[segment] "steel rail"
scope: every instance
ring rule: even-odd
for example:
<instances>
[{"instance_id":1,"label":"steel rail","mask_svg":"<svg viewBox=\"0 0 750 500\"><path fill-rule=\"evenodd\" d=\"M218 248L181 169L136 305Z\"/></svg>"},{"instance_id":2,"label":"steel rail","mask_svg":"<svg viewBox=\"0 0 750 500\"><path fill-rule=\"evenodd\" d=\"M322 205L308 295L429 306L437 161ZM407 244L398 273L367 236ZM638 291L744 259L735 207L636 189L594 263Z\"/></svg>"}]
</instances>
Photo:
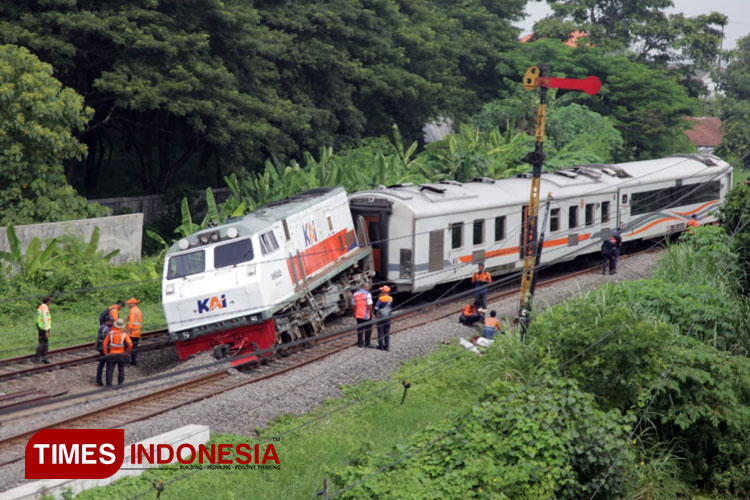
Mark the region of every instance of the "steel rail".
<instances>
[{"instance_id":1,"label":"steel rail","mask_svg":"<svg viewBox=\"0 0 750 500\"><path fill-rule=\"evenodd\" d=\"M118 402L4 438L0 440L0 467L22 459L26 443L33 434L43 429L66 428L119 428L213 396L233 389L271 378L314 362L356 345L350 337L358 330L355 325L316 343L311 338L311 345L272 359L267 365L257 365L257 374L241 381L231 376L225 368L181 382L164 389L159 389L126 401ZM461 312L463 299L458 299L449 303L440 305L440 311L437 315L428 313L438 306L429 306L404 313L392 321L397 324L390 334L402 332ZM545 280L536 286L542 288L590 273L602 267L599 265ZM488 294L488 302L518 294L520 287ZM625 259L654 250L647 250L621 257ZM117 414L116 425L112 425L112 414Z\"/></svg>"}]
</instances>

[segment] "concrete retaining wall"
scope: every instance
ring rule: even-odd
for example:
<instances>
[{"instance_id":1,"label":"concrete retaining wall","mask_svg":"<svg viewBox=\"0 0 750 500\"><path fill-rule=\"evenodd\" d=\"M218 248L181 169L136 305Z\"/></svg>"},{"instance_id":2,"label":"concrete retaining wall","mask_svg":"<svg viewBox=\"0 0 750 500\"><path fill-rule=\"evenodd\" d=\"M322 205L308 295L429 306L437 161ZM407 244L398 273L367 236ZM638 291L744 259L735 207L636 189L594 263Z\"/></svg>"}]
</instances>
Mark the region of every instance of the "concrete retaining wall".
<instances>
[{"instance_id":1,"label":"concrete retaining wall","mask_svg":"<svg viewBox=\"0 0 750 500\"><path fill-rule=\"evenodd\" d=\"M68 234L80 235L85 241L89 241L96 226L100 228L99 250L106 253L119 249L120 253L110 261L114 264L118 264L140 260L142 247L143 215L142 213L50 223L15 226L15 230L24 250L30 241L35 237L44 240ZM0 251L8 251L7 228L0 228Z\"/></svg>"},{"instance_id":2,"label":"concrete retaining wall","mask_svg":"<svg viewBox=\"0 0 750 500\"><path fill-rule=\"evenodd\" d=\"M166 215L167 210L161 194L132 197L119 197L88 200L110 208L113 214L120 214L124 212L135 213L142 213L144 218L143 224L153 224ZM227 200L231 194L230 188L218 188L212 190L215 199L217 203L221 203ZM205 200L205 191L196 191L194 194L197 199ZM197 218L198 214L192 214Z\"/></svg>"}]
</instances>

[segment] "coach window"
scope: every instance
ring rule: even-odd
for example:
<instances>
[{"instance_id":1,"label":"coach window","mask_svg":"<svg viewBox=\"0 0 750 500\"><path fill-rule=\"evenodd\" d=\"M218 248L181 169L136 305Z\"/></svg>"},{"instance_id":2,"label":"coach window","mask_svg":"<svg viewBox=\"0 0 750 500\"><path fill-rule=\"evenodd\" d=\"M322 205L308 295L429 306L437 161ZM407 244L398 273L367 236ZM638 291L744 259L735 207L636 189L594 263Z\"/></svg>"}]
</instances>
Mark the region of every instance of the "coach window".
<instances>
[{"instance_id":1,"label":"coach window","mask_svg":"<svg viewBox=\"0 0 750 500\"><path fill-rule=\"evenodd\" d=\"M460 223L452 223L450 227L451 231L452 245L452 249L457 249L463 247L463 223L459 222Z\"/></svg>"},{"instance_id":2,"label":"coach window","mask_svg":"<svg viewBox=\"0 0 750 500\"><path fill-rule=\"evenodd\" d=\"M473 245L479 245L483 244L484 240L484 219L480 219L473 222Z\"/></svg>"},{"instance_id":3,"label":"coach window","mask_svg":"<svg viewBox=\"0 0 750 500\"><path fill-rule=\"evenodd\" d=\"M628 203L628 196L627 194L623 194L622 197L622 202L621 202L623 205Z\"/></svg>"},{"instance_id":4,"label":"coach window","mask_svg":"<svg viewBox=\"0 0 750 500\"><path fill-rule=\"evenodd\" d=\"M495 217L495 241L500 241L505 239L505 216Z\"/></svg>"},{"instance_id":5,"label":"coach window","mask_svg":"<svg viewBox=\"0 0 750 500\"><path fill-rule=\"evenodd\" d=\"M560 228L560 208L555 208L550 210L550 232L557 232Z\"/></svg>"},{"instance_id":6,"label":"coach window","mask_svg":"<svg viewBox=\"0 0 750 500\"><path fill-rule=\"evenodd\" d=\"M590 226L594 224L595 205L593 203L591 204L586 204L585 207L585 226Z\"/></svg>"},{"instance_id":7,"label":"coach window","mask_svg":"<svg viewBox=\"0 0 750 500\"><path fill-rule=\"evenodd\" d=\"M569 207L569 221L568 226L570 229L578 227L578 207L576 206L573 206Z\"/></svg>"},{"instance_id":8,"label":"coach window","mask_svg":"<svg viewBox=\"0 0 750 500\"><path fill-rule=\"evenodd\" d=\"M327 216L327 221L330 233L331 232L333 232L333 225L331 216Z\"/></svg>"},{"instance_id":9,"label":"coach window","mask_svg":"<svg viewBox=\"0 0 750 500\"><path fill-rule=\"evenodd\" d=\"M601 223L603 224L609 222L609 210L610 202L606 201L601 203Z\"/></svg>"}]
</instances>

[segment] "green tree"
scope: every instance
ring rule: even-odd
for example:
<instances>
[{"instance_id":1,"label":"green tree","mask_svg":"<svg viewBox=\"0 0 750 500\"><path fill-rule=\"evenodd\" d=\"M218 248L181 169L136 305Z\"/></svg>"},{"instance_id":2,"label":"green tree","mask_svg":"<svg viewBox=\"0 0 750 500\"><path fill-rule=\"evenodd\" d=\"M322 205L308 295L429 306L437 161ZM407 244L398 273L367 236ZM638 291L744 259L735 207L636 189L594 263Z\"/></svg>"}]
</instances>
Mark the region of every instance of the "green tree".
<instances>
[{"instance_id":1,"label":"green tree","mask_svg":"<svg viewBox=\"0 0 750 500\"><path fill-rule=\"evenodd\" d=\"M723 156L729 160L738 163L748 169L750 169L750 34L738 40L736 49L730 53L729 63L724 71L720 73L720 86L725 95L719 99L720 114L723 121L724 133L721 144L716 153Z\"/></svg>"},{"instance_id":2,"label":"green tree","mask_svg":"<svg viewBox=\"0 0 750 500\"><path fill-rule=\"evenodd\" d=\"M546 166L552 168L560 166L568 166L577 161L581 163L607 163L622 155L623 140L622 135L615 126L615 120L590 110L586 105L570 102L573 93L566 94L560 99L556 98L557 93L553 90L549 92L545 136L545 152L547 156ZM530 136L535 133L538 104L538 93L525 91L517 84L512 86L508 98L491 101L483 106L482 110L471 118L471 122L483 130L490 130L499 126L502 130L511 130L517 127Z\"/></svg>"},{"instance_id":3,"label":"green tree","mask_svg":"<svg viewBox=\"0 0 750 500\"><path fill-rule=\"evenodd\" d=\"M573 23L576 28L590 33L590 43L606 48L630 49L635 60L675 64L685 64L692 69L706 69L714 64L719 53L724 27L728 21L726 16L716 12L687 19L683 14L667 15L663 10L673 6L673 0L548 0L555 18ZM559 34L559 25L547 23L539 25L542 30Z\"/></svg>"},{"instance_id":4,"label":"green tree","mask_svg":"<svg viewBox=\"0 0 750 500\"><path fill-rule=\"evenodd\" d=\"M64 173L63 161L74 158L81 159L86 155L86 148L73 135L74 131L82 129L91 117L91 110L83 107L83 98L71 89L65 88L52 75L52 67L40 61L26 49L3 44L0 48L0 166L0 225L53 221L84 217L103 213L101 207L91 206L68 185Z\"/></svg>"},{"instance_id":5,"label":"green tree","mask_svg":"<svg viewBox=\"0 0 750 500\"><path fill-rule=\"evenodd\" d=\"M425 121L439 115L465 116L478 110L483 99L495 93L500 79L494 70L504 52L516 43L517 30L510 24L521 17L525 0L506 1L496 5L480 0L465 0L458 9L454 2L364 0L304 1L198 0L187 2L140 0L109 2L54 0L0 3L0 40L26 46L55 67L61 80L81 94L95 111L93 122L81 135L91 154L83 165L70 164L68 178L84 178L85 193L95 193L105 167L110 175L114 164L135 165L144 192L161 191L179 179L195 176L217 183L230 171L262 167L268 157L300 160L304 151L348 147L366 136L386 134L396 122L409 140L416 140ZM115 189L108 174L108 189Z\"/></svg>"},{"instance_id":6,"label":"green tree","mask_svg":"<svg viewBox=\"0 0 750 500\"><path fill-rule=\"evenodd\" d=\"M615 155L616 161L662 157L673 153L690 151L692 147L684 133L688 125L684 117L693 113L699 102L690 97L675 76L655 66L631 60L625 55L611 53L598 46L568 47L555 40L540 40L526 44L507 54L498 71L517 82L531 63L551 62L552 76L583 78L589 75L598 76L602 82L602 92L592 97L579 92L570 92L565 94L567 101L586 105L590 110L610 119L622 135L623 147L620 153Z\"/></svg>"}]
</instances>

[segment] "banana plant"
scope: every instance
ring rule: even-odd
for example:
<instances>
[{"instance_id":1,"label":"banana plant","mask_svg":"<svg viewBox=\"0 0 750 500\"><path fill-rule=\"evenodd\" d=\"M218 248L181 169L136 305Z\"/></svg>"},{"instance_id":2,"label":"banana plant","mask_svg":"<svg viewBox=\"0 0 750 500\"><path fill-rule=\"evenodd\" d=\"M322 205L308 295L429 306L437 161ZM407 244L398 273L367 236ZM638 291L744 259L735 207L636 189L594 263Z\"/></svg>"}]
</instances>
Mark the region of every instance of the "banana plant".
<instances>
[{"instance_id":1,"label":"banana plant","mask_svg":"<svg viewBox=\"0 0 750 500\"><path fill-rule=\"evenodd\" d=\"M8 268L20 273L24 278L29 277L47 266L58 257L55 254L57 247L58 240L55 238L48 241L45 248L42 250L42 243L40 239L36 237L31 240L27 246L25 253L22 250L20 241L13 225L7 227L7 236L10 252L0 251L0 260L6 261L9 265Z\"/></svg>"}]
</instances>

